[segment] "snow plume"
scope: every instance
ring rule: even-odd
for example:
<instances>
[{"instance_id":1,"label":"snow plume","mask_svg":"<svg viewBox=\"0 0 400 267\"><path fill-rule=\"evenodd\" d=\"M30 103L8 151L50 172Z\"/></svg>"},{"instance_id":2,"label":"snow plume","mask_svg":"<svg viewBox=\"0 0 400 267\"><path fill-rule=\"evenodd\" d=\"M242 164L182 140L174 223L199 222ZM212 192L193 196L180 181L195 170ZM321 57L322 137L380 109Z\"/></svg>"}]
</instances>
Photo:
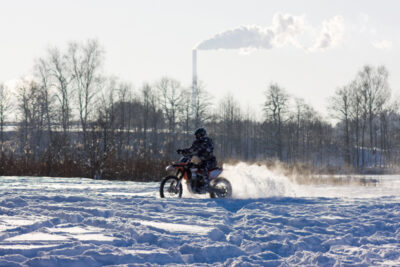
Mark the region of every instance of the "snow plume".
<instances>
[{"instance_id":1,"label":"snow plume","mask_svg":"<svg viewBox=\"0 0 400 267\"><path fill-rule=\"evenodd\" d=\"M382 177L375 176L355 175L322 175L312 174L306 171L297 170L292 170L288 171L285 166L278 163L268 166L261 164L251 164L240 162L235 165L228 164L224 164L224 169L222 176L228 179L232 183L233 198L244 199L260 198L281 197L340 197L351 198L356 197L360 198L386 196L398 196L399 192L396 188L400 188L400 180L393 176L394 180L389 180L382 184Z\"/></svg>"},{"instance_id":2,"label":"snow plume","mask_svg":"<svg viewBox=\"0 0 400 267\"><path fill-rule=\"evenodd\" d=\"M251 165L244 163L239 163L236 165L228 165L224 166L223 176L229 179L232 185L234 198L259 198L279 196L295 196L295 189L296 185L290 181L290 178L285 176L282 171L276 170L272 171L265 166L255 164Z\"/></svg>"},{"instance_id":3,"label":"snow plume","mask_svg":"<svg viewBox=\"0 0 400 267\"><path fill-rule=\"evenodd\" d=\"M203 41L197 45L194 49L199 50L234 49L240 49L246 51L260 49L267 49L278 48L287 45L292 45L306 50L307 51L324 50L337 45L344 39L344 24L342 16L337 16L328 21L324 21L321 31L314 44L308 47L301 43L300 39L304 35L312 35L316 30L305 22L305 16L295 16L288 14L276 14L273 18L271 26L265 28L258 26L241 26L237 28L225 31L218 34L209 39Z\"/></svg>"}]
</instances>

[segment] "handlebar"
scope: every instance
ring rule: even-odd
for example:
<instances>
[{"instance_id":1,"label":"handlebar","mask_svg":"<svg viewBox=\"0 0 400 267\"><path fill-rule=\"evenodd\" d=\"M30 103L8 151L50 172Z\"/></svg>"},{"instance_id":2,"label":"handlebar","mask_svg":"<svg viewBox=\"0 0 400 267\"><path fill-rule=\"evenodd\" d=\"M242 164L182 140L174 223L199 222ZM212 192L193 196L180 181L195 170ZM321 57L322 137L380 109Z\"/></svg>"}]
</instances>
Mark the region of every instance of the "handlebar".
<instances>
[{"instance_id":1,"label":"handlebar","mask_svg":"<svg viewBox=\"0 0 400 267\"><path fill-rule=\"evenodd\" d=\"M177 153L182 155L185 156L193 156L192 152L191 154L187 149L179 149L178 148Z\"/></svg>"}]
</instances>

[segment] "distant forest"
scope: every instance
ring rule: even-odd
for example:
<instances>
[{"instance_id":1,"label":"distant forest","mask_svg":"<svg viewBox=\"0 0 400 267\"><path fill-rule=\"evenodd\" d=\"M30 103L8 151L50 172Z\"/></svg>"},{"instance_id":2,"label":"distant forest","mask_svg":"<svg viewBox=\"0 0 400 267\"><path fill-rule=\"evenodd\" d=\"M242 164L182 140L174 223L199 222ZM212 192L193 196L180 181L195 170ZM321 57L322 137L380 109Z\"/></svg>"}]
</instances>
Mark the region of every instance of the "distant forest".
<instances>
[{"instance_id":1,"label":"distant forest","mask_svg":"<svg viewBox=\"0 0 400 267\"><path fill-rule=\"evenodd\" d=\"M277 82L266 85L264 95L264 106L244 111L232 93L215 103L205 88L200 86L197 102L193 106L191 89L173 78L165 77L137 88L103 72L104 51L97 40L88 40L82 43L74 42L68 44L66 49L52 48L47 50L42 57L35 60L33 77L21 79L12 93L0 82L0 175L24 175L78 177L92 177L143 181L158 180L164 173L164 168L169 162L177 159L176 149L190 145L195 127L204 126L215 142L215 152L219 163L234 161L258 162L265 163L278 161L290 168L301 168L323 173L370 173L395 172L400 161L400 115L397 100L392 98L388 81L389 71L383 66L363 66L346 85L339 85L334 95L330 96L329 118L324 118L302 99L291 97Z\"/></svg>"}]
</instances>

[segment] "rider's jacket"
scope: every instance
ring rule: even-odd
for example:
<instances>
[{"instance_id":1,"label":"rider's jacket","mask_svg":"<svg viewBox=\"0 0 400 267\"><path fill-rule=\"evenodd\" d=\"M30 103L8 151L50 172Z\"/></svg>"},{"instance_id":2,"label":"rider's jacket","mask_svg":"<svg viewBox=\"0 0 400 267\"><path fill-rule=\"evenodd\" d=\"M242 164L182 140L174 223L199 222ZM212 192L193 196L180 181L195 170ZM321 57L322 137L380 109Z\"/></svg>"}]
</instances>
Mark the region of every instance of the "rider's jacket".
<instances>
[{"instance_id":1,"label":"rider's jacket","mask_svg":"<svg viewBox=\"0 0 400 267\"><path fill-rule=\"evenodd\" d=\"M215 159L213 152L214 148L213 142L211 138L207 137L200 137L194 141L189 149L190 153L194 153L198 156L204 161Z\"/></svg>"}]
</instances>

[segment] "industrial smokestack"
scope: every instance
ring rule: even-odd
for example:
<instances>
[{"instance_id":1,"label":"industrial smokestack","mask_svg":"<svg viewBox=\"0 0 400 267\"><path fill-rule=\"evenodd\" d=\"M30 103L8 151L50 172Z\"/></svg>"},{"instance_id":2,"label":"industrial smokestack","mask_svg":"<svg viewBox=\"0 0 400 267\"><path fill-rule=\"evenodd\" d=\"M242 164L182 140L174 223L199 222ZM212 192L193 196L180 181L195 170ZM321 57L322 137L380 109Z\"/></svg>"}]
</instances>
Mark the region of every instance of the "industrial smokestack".
<instances>
[{"instance_id":1,"label":"industrial smokestack","mask_svg":"<svg viewBox=\"0 0 400 267\"><path fill-rule=\"evenodd\" d=\"M193 64L192 68L193 72L192 91L192 103L193 115L195 119L196 113L196 109L198 94L197 75L197 51L195 48L192 52L192 64Z\"/></svg>"}]
</instances>

